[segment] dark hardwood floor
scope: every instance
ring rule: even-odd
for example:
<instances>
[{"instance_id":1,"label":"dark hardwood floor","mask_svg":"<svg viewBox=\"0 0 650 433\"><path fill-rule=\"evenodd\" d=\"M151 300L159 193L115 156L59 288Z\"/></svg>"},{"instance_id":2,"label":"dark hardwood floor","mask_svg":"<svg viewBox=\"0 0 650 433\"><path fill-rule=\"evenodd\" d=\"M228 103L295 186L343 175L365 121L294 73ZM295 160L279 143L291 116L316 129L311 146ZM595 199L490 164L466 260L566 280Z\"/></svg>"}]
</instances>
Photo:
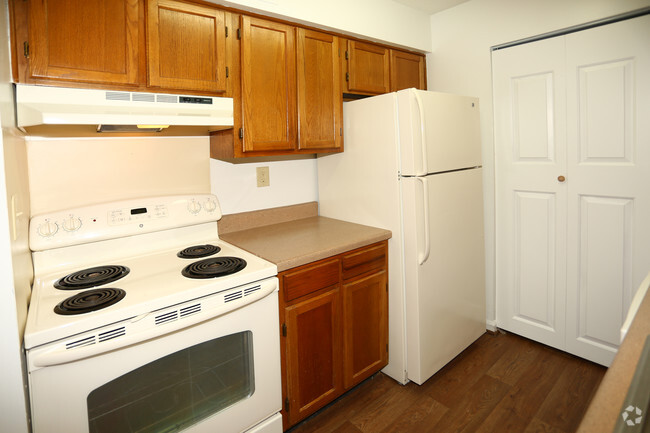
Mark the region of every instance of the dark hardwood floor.
<instances>
[{"instance_id":1,"label":"dark hardwood floor","mask_svg":"<svg viewBox=\"0 0 650 433\"><path fill-rule=\"evenodd\" d=\"M403 386L381 373L375 375L329 405L291 429L289 433L326 432L346 433L449 432L505 432L528 433L533 432L568 433L576 430L589 403L607 368L512 334L498 333L494 335L486 334L421 386L411 383Z\"/></svg>"}]
</instances>

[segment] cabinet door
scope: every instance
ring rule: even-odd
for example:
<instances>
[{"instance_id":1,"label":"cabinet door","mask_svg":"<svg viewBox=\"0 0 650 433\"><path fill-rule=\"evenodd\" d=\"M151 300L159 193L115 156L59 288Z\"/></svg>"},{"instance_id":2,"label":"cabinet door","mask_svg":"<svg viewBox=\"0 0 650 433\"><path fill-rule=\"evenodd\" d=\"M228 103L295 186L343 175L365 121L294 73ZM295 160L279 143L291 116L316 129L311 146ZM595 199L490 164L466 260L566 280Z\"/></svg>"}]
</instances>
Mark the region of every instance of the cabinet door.
<instances>
[{"instance_id":1,"label":"cabinet door","mask_svg":"<svg viewBox=\"0 0 650 433\"><path fill-rule=\"evenodd\" d=\"M425 78L425 65L424 56L405 52L397 50L390 50L390 59L391 91L396 91L408 88L426 89Z\"/></svg>"},{"instance_id":2,"label":"cabinet door","mask_svg":"<svg viewBox=\"0 0 650 433\"><path fill-rule=\"evenodd\" d=\"M147 27L148 47L148 86L221 93L226 91L225 54L225 35L224 12L214 8L186 3L173 0L149 0L148 5Z\"/></svg>"},{"instance_id":3,"label":"cabinet door","mask_svg":"<svg viewBox=\"0 0 650 433\"><path fill-rule=\"evenodd\" d=\"M339 291L338 287L322 294L286 308L285 315L287 330L286 350L289 411L289 423L292 425L325 405L342 393L341 357L342 349Z\"/></svg>"},{"instance_id":4,"label":"cabinet door","mask_svg":"<svg viewBox=\"0 0 650 433\"><path fill-rule=\"evenodd\" d=\"M387 364L388 360L388 337L387 274L385 270L346 284L343 287L344 376L344 385L347 390L371 375Z\"/></svg>"},{"instance_id":5,"label":"cabinet door","mask_svg":"<svg viewBox=\"0 0 650 433\"><path fill-rule=\"evenodd\" d=\"M299 149L340 149L342 141L342 94L340 86L340 70L338 38L331 35L300 28L297 31L297 55L298 73L297 77L298 91L299 127Z\"/></svg>"},{"instance_id":6,"label":"cabinet door","mask_svg":"<svg viewBox=\"0 0 650 433\"><path fill-rule=\"evenodd\" d=\"M295 40L295 27L246 16L242 16L242 31L241 54L242 72L243 146L245 152L291 150L295 147L297 124L296 93Z\"/></svg>"},{"instance_id":7,"label":"cabinet door","mask_svg":"<svg viewBox=\"0 0 650 433\"><path fill-rule=\"evenodd\" d=\"M348 41L347 58L347 90L350 92L357 92L373 94L380 94L390 92L389 78L389 49L371 44L354 41Z\"/></svg>"},{"instance_id":8,"label":"cabinet door","mask_svg":"<svg viewBox=\"0 0 650 433\"><path fill-rule=\"evenodd\" d=\"M29 61L28 72L29 78L43 78L57 80L102 83L137 84L138 76L140 29L138 20L141 4L138 0L107 1L99 0L74 0L63 2L48 0L29 2Z\"/></svg>"}]
</instances>

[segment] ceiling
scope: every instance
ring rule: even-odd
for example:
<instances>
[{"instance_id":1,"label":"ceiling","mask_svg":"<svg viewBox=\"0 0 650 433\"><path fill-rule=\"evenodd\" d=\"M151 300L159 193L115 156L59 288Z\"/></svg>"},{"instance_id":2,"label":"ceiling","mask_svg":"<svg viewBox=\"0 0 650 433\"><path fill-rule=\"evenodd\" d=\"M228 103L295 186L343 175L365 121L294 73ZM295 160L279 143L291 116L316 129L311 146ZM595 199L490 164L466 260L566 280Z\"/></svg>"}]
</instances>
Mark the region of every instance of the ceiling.
<instances>
[{"instance_id":1,"label":"ceiling","mask_svg":"<svg viewBox=\"0 0 650 433\"><path fill-rule=\"evenodd\" d=\"M395 2L400 3L425 12L430 15L455 6L465 2L469 0L394 0Z\"/></svg>"}]
</instances>

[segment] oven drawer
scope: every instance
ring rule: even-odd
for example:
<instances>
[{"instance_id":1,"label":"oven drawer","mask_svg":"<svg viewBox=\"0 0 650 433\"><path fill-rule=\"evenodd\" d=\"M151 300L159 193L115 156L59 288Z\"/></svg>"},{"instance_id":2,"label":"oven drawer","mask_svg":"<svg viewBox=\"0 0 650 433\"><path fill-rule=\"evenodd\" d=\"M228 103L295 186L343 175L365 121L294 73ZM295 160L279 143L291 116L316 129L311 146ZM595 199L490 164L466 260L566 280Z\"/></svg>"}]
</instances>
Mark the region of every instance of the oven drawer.
<instances>
[{"instance_id":1,"label":"oven drawer","mask_svg":"<svg viewBox=\"0 0 650 433\"><path fill-rule=\"evenodd\" d=\"M278 413L277 413L269 418L263 421L252 428L246 431L246 433L283 433L282 424L282 416Z\"/></svg>"}]
</instances>

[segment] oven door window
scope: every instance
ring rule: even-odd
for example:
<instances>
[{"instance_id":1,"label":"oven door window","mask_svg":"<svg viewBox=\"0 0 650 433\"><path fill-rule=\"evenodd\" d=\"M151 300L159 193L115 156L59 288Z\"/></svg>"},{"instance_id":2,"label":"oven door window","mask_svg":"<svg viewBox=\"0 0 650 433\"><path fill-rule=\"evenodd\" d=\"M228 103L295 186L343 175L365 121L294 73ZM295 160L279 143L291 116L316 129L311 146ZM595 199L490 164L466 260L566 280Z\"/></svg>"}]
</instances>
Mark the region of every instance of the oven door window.
<instances>
[{"instance_id":1,"label":"oven door window","mask_svg":"<svg viewBox=\"0 0 650 433\"><path fill-rule=\"evenodd\" d=\"M182 430L252 395L254 391L253 349L252 332L245 331L205 342L176 352L138 368L101 386L90 393L87 399L89 432L169 432Z\"/></svg>"}]
</instances>

